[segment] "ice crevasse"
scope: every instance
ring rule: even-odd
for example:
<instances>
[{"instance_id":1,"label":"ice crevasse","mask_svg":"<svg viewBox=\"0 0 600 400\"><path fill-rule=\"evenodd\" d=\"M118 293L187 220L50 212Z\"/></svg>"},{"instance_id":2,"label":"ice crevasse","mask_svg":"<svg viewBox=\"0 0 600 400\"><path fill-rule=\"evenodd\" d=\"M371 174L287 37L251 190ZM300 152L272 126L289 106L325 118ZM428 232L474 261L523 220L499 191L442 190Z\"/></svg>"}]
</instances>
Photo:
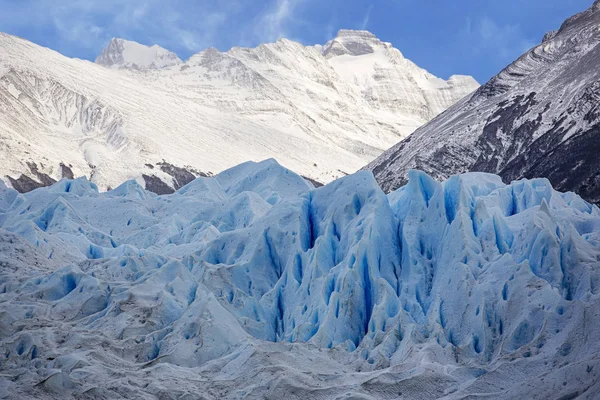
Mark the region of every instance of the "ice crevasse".
<instances>
[{"instance_id":1,"label":"ice crevasse","mask_svg":"<svg viewBox=\"0 0 600 400\"><path fill-rule=\"evenodd\" d=\"M372 370L394 366L415 358L441 364L470 365L485 369L501 360L536 359L573 363L600 353L599 341L590 339L600 333L600 210L571 193L556 193L546 179L526 180L505 184L495 175L472 173L455 176L441 183L418 171L410 171L409 184L386 196L369 172L359 172L318 189L271 159L260 163L246 163L211 178L198 178L172 195L155 196L131 181L103 194L87 179L65 180L23 195L0 184L0 262L4 262L0 275L0 372L28 369L20 378L73 390L85 369L70 365L99 355L76 356L84 349L108 346L113 362L150 365L169 364L192 369L259 342L302 343L351 355Z\"/></svg>"}]
</instances>

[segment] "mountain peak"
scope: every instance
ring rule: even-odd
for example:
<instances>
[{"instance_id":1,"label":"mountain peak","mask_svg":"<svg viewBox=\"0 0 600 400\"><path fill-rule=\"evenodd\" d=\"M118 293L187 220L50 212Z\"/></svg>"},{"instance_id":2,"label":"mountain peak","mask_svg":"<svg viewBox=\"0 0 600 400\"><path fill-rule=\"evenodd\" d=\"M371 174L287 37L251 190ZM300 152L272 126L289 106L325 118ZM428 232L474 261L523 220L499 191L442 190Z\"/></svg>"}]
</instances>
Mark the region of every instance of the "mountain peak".
<instances>
[{"instance_id":1,"label":"mountain peak","mask_svg":"<svg viewBox=\"0 0 600 400\"><path fill-rule=\"evenodd\" d=\"M181 63L177 55L157 45L150 46L146 46L136 42L127 40L120 38L113 38L99 56L96 60L97 64L112 68L126 68L140 70L160 69Z\"/></svg>"},{"instance_id":2,"label":"mountain peak","mask_svg":"<svg viewBox=\"0 0 600 400\"><path fill-rule=\"evenodd\" d=\"M374 53L376 47L384 47L385 43L380 40L371 32L363 30L340 30L335 38L327 43L323 48L323 55L329 58L343 55L358 56Z\"/></svg>"}]
</instances>

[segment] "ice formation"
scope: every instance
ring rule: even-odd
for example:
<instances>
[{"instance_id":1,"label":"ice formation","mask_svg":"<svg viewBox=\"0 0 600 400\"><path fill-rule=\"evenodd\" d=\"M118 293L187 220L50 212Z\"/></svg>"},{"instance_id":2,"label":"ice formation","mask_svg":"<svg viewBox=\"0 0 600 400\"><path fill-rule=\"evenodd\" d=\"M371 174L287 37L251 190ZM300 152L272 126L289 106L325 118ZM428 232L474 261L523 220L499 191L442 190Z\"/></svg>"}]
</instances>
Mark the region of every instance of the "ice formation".
<instances>
[{"instance_id":1,"label":"ice formation","mask_svg":"<svg viewBox=\"0 0 600 400\"><path fill-rule=\"evenodd\" d=\"M370 172L362 171L317 189L294 173L269 160L259 163L246 163L211 178L198 178L172 195L156 196L131 181L103 194L86 179L65 180L23 195L0 184L0 396L48 398L75 396L95 398L335 398L360 399L401 398L463 398L473 395L497 398L591 398L600 391L600 232L600 210L571 193L556 193L546 179L524 180L505 185L496 175L477 173L454 176L441 184L419 171L411 171L408 184L386 197Z\"/></svg>"}]
</instances>

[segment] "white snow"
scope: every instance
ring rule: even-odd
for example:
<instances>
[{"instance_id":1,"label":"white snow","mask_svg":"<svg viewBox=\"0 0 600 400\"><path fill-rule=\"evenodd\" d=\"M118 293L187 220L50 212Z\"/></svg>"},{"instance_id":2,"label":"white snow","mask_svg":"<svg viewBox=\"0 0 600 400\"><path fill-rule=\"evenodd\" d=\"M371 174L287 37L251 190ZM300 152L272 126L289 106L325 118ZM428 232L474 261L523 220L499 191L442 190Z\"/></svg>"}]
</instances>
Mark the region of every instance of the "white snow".
<instances>
[{"instance_id":1,"label":"white snow","mask_svg":"<svg viewBox=\"0 0 600 400\"><path fill-rule=\"evenodd\" d=\"M105 194L84 178L59 183L24 195L0 185L0 396L28 398L80 397L115 398L250 398L351 398L372 399L404 397L457 399L466 397L525 398L593 397L600 388L600 343L595 339L600 331L600 210L571 193L559 194L543 179L503 184L499 177L486 174L457 175L440 184L421 172L411 171L409 184L386 197L369 172L360 172L317 189L273 160L240 165L211 178L199 178L172 195L155 196L131 180Z\"/></svg>"},{"instance_id":2,"label":"white snow","mask_svg":"<svg viewBox=\"0 0 600 400\"><path fill-rule=\"evenodd\" d=\"M145 165L166 161L181 167L188 166L200 171L216 173L246 161L274 158L290 169L322 182L328 182L360 168L438 113L477 87L474 81L439 89L412 84L402 71L405 66L382 62L383 73L391 77L375 85L375 79L365 78L374 85L372 91L345 78L343 67L336 66L336 57L325 57L319 49L284 39L252 49L235 48L225 53L210 48L181 63L161 51L118 39L112 41L98 61L110 68L84 61L71 59L13 36L0 35L0 89L0 105L5 112L0 112L0 176L8 175L15 178L29 171L26 162L35 162L40 170L57 180L61 178L60 162L71 166L77 176L87 175L103 190L127 180L158 173ZM367 54L347 64L349 70L365 61L371 65ZM421 70L412 64L410 76ZM167 67L161 60L175 63ZM20 93L18 99L9 93Z\"/></svg>"}]
</instances>

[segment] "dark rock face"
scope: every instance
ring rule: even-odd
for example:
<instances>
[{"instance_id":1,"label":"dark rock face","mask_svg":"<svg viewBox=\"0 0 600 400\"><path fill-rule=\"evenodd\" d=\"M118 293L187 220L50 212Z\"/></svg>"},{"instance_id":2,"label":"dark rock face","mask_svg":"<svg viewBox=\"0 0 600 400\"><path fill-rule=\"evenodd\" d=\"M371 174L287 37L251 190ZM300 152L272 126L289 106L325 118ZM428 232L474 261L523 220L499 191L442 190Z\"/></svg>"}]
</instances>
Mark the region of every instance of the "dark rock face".
<instances>
[{"instance_id":1,"label":"dark rock face","mask_svg":"<svg viewBox=\"0 0 600 400\"><path fill-rule=\"evenodd\" d=\"M39 182L35 181L27 175L22 175L17 179L12 178L9 176L7 177L12 187L20 193L26 193L45 186Z\"/></svg>"},{"instance_id":2,"label":"dark rock face","mask_svg":"<svg viewBox=\"0 0 600 400\"><path fill-rule=\"evenodd\" d=\"M482 150L478 159L472 167L473 170L484 172L495 172L507 157L507 155L514 154L519 151L519 146L527 146L531 143L533 132L538 128L542 121L542 113L535 120L526 122L519 125L514 123L519 119L526 115L529 110L536 104L535 93L530 93L527 97L520 95L511 100L511 102L505 101L498 105L499 109L489 118L477 143L476 147ZM520 141L505 141L502 136L504 132L512 132L515 137L519 137Z\"/></svg>"},{"instance_id":3,"label":"dark rock face","mask_svg":"<svg viewBox=\"0 0 600 400\"><path fill-rule=\"evenodd\" d=\"M65 165L66 164L62 163L60 165L62 177L68 179L74 179L74 175L70 167Z\"/></svg>"},{"instance_id":4,"label":"dark rock face","mask_svg":"<svg viewBox=\"0 0 600 400\"><path fill-rule=\"evenodd\" d=\"M507 182L524 178L547 177L556 189L562 191L574 191L590 202L600 204L600 71L597 67L600 63L600 7L596 4L588 10L570 18L557 30L546 35L542 43L519 58L478 90L395 146L365 168L371 170L384 190L389 192L405 184L409 169L420 169L440 180L452 175L470 171L497 173Z\"/></svg>"},{"instance_id":5,"label":"dark rock face","mask_svg":"<svg viewBox=\"0 0 600 400\"><path fill-rule=\"evenodd\" d=\"M577 193L585 199L600 206L600 123L590 129L543 153L540 148L545 147L545 139L535 143L511 163L502 171L501 176L507 181L513 180L517 177L531 178L541 176L545 176L550 180L554 187L561 191L571 191ZM536 160L531 163L527 160Z\"/></svg>"},{"instance_id":6,"label":"dark rock face","mask_svg":"<svg viewBox=\"0 0 600 400\"><path fill-rule=\"evenodd\" d=\"M316 188L318 188L324 186L323 183L317 181L313 179L303 176L302 177L302 178L309 182Z\"/></svg>"},{"instance_id":7,"label":"dark rock face","mask_svg":"<svg viewBox=\"0 0 600 400\"><path fill-rule=\"evenodd\" d=\"M150 191L156 194L161 195L169 194L173 193L199 177L208 177L213 175L210 173L204 173L196 170L190 167L178 167L165 161L155 164L161 171L171 176L172 178L172 183L166 182L162 179L154 174L150 175L145 174L142 176L145 182L145 188ZM149 170L154 170L155 166L151 164L144 164Z\"/></svg>"},{"instance_id":8,"label":"dark rock face","mask_svg":"<svg viewBox=\"0 0 600 400\"><path fill-rule=\"evenodd\" d=\"M49 186L57 182L48 175L40 171L36 163L32 162L27 163L29 170L30 170L28 174L22 174L19 178L15 179L7 176L7 178L14 189L21 193L26 193L41 187ZM38 178L36 180L32 178Z\"/></svg>"},{"instance_id":9,"label":"dark rock face","mask_svg":"<svg viewBox=\"0 0 600 400\"><path fill-rule=\"evenodd\" d=\"M28 166L32 174L41 182L42 186L49 186L57 182L56 181L48 175L40 171L39 170L37 164L32 162L27 162Z\"/></svg>"},{"instance_id":10,"label":"dark rock face","mask_svg":"<svg viewBox=\"0 0 600 400\"><path fill-rule=\"evenodd\" d=\"M145 189L154 193L158 195L164 195L171 194L175 192L175 190L159 178L153 175L149 175L143 174L142 176L145 182Z\"/></svg>"},{"instance_id":11,"label":"dark rock face","mask_svg":"<svg viewBox=\"0 0 600 400\"><path fill-rule=\"evenodd\" d=\"M173 177L173 180L176 191L194 180L197 176L189 170L185 168L180 168L166 162L163 162L158 164L161 170L166 173ZM208 176L205 174L200 174L200 176Z\"/></svg>"}]
</instances>

